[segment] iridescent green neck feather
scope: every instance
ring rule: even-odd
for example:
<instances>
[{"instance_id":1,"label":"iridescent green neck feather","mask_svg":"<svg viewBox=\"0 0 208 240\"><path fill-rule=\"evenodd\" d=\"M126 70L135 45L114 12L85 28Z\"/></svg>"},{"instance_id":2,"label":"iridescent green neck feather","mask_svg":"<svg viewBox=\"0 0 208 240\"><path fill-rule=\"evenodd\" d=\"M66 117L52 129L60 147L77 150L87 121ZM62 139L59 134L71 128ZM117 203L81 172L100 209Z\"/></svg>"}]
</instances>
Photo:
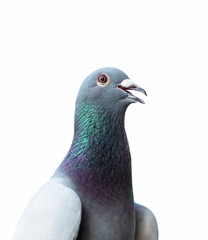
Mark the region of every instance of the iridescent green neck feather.
<instances>
[{"instance_id":1,"label":"iridescent green neck feather","mask_svg":"<svg viewBox=\"0 0 208 240\"><path fill-rule=\"evenodd\" d=\"M131 160L129 148L124 126L124 117L125 111L119 113L111 111L109 112L106 108L86 102L82 102L76 106L75 124L74 138L70 149L67 155L57 171L63 173L67 176L74 182L76 186L92 196L106 198L117 196L120 194L124 196L132 193L131 164Z\"/></svg>"}]
</instances>

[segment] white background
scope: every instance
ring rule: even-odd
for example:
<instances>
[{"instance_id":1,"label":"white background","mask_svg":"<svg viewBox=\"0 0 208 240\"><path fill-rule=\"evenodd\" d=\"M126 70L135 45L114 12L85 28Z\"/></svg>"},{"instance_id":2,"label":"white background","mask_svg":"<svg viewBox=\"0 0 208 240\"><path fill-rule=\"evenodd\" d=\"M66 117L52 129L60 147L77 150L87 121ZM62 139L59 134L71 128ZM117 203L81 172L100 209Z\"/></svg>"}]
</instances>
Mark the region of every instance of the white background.
<instances>
[{"instance_id":1,"label":"white background","mask_svg":"<svg viewBox=\"0 0 208 240\"><path fill-rule=\"evenodd\" d=\"M106 66L113 66L121 69L127 73L129 77L143 87L148 92L148 97L143 97L147 104L134 104L128 109L126 117L126 127L132 154L135 201L149 207L155 214L159 223L160 240L208 239L207 225L208 203L207 189L208 177L207 165L208 117L207 113L208 95L208 11L207 1L178 0L170 1L161 0L121 1L106 0L102 1L49 1L45 0L27 1L12 1L1 0L0 7L0 101L1 106L0 141L0 239L10 239L19 218L28 201L38 188L47 181L66 154L70 146L73 134L74 103L80 84L87 75L98 68Z\"/></svg>"}]
</instances>

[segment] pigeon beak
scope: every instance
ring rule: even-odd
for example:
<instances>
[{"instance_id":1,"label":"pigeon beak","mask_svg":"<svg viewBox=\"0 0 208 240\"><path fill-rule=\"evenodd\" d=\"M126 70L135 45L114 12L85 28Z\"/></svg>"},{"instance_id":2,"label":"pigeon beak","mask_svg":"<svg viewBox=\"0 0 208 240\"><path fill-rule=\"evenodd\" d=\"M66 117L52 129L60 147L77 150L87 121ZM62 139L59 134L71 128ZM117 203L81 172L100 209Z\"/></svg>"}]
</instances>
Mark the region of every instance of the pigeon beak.
<instances>
[{"instance_id":1,"label":"pigeon beak","mask_svg":"<svg viewBox=\"0 0 208 240\"><path fill-rule=\"evenodd\" d=\"M134 102L139 102L143 104L146 103L143 100L137 97L130 92L128 91L130 90L134 90L142 93L146 95L147 97L147 95L146 91L142 88L140 87L132 81L130 79L126 79L122 81L118 86L118 88L122 89L124 91L129 94L128 95L127 98L136 101Z\"/></svg>"}]
</instances>

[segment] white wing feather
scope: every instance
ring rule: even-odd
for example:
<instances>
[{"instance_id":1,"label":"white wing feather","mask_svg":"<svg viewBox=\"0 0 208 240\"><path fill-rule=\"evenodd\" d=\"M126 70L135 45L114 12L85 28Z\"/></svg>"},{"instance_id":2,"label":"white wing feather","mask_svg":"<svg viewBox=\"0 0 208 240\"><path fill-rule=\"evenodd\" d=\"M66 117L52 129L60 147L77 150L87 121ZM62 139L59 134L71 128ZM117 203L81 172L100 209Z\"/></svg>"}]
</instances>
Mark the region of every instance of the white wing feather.
<instances>
[{"instance_id":1,"label":"white wing feather","mask_svg":"<svg viewBox=\"0 0 208 240\"><path fill-rule=\"evenodd\" d=\"M29 203L23 213L22 217L21 217L12 240L72 240L76 239L79 229L81 218L81 203L79 198L75 192L71 189L67 187L53 179L52 179L42 187L35 195Z\"/></svg>"}]
</instances>

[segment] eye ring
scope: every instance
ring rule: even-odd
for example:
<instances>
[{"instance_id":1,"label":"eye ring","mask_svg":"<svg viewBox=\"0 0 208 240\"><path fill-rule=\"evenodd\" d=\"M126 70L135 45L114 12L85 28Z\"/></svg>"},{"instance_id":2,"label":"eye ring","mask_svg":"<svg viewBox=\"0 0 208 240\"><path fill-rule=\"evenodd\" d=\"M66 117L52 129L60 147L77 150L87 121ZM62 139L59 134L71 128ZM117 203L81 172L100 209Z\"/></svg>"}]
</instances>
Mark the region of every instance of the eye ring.
<instances>
[{"instance_id":1,"label":"eye ring","mask_svg":"<svg viewBox=\"0 0 208 240\"><path fill-rule=\"evenodd\" d=\"M101 87L104 87L110 84L111 83L111 79L110 78L107 74L103 73L100 73L97 78L97 85Z\"/></svg>"}]
</instances>

